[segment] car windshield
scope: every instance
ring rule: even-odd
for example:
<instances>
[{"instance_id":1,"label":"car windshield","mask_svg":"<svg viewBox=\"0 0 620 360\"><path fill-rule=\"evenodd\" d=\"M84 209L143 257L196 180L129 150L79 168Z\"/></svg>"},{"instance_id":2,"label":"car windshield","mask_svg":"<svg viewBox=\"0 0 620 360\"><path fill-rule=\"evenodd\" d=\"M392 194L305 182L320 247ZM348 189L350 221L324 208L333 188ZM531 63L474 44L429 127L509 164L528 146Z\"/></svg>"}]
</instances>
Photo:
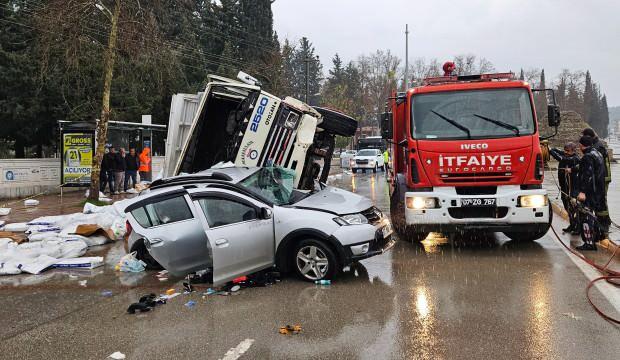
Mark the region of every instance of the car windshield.
<instances>
[{"instance_id":1,"label":"car windshield","mask_svg":"<svg viewBox=\"0 0 620 360\"><path fill-rule=\"evenodd\" d=\"M242 186L256 194L272 202L277 205L283 205L292 203L295 171L279 167L266 167L260 169L256 172L240 182Z\"/></svg>"},{"instance_id":2,"label":"car windshield","mask_svg":"<svg viewBox=\"0 0 620 360\"><path fill-rule=\"evenodd\" d=\"M534 118L529 94L526 89L500 89L496 90L485 90L442 92L427 94L414 95L412 105L413 124L412 136L417 139L454 139L510 137L533 134L535 130Z\"/></svg>"},{"instance_id":3,"label":"car windshield","mask_svg":"<svg viewBox=\"0 0 620 360\"><path fill-rule=\"evenodd\" d=\"M377 151L375 150L361 150L355 155L360 156L375 156L377 155Z\"/></svg>"}]
</instances>

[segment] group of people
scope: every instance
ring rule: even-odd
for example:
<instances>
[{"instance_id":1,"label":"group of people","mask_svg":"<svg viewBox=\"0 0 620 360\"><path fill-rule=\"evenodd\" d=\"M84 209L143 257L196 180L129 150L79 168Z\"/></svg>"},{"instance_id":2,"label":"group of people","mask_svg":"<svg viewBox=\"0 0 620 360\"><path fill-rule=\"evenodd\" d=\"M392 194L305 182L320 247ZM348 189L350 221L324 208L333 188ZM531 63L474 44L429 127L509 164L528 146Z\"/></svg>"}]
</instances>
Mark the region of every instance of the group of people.
<instances>
[{"instance_id":1,"label":"group of people","mask_svg":"<svg viewBox=\"0 0 620 360\"><path fill-rule=\"evenodd\" d=\"M607 203L607 191L611 178L611 168L607 149L592 129L588 128L583 131L579 141L579 147L583 155L579 157L576 144L572 142L565 144L563 151L556 148L550 149L550 154L559 161L558 170L558 177L563 205L569 215L570 225L562 231L582 236L583 243L577 250L597 250L595 243L607 237L611 221L609 215Z\"/></svg>"},{"instance_id":2,"label":"group of people","mask_svg":"<svg viewBox=\"0 0 620 360\"><path fill-rule=\"evenodd\" d=\"M126 193L129 188L134 188L138 182L137 178L139 173L140 179L144 181L150 181L151 164L150 149L146 146L138 156L135 148L131 148L128 154L124 148L120 148L118 153L113 145L105 149L107 150L101 162L100 181L100 191L106 193L106 187L109 187L109 194L115 194Z\"/></svg>"}]
</instances>

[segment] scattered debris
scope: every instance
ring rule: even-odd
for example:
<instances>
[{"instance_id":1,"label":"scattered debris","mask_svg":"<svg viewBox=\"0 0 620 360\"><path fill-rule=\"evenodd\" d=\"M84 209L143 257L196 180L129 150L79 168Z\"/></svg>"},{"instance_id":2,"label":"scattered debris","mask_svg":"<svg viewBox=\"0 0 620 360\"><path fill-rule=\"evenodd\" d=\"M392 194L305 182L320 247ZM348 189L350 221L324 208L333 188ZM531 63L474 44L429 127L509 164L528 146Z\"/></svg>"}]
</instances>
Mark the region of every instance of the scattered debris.
<instances>
[{"instance_id":1,"label":"scattered debris","mask_svg":"<svg viewBox=\"0 0 620 360\"><path fill-rule=\"evenodd\" d=\"M127 310L127 313L134 314L138 311L142 313L142 312L146 312L150 311L155 307L162 304L166 304L167 298L160 296L158 298L156 294L153 293L142 296L137 303L131 304Z\"/></svg>"},{"instance_id":2,"label":"scattered debris","mask_svg":"<svg viewBox=\"0 0 620 360\"><path fill-rule=\"evenodd\" d=\"M87 285L87 280L81 280L77 282L79 283L78 284L83 287L86 287Z\"/></svg>"},{"instance_id":3,"label":"scattered debris","mask_svg":"<svg viewBox=\"0 0 620 360\"><path fill-rule=\"evenodd\" d=\"M576 316L575 314L571 312L566 312L568 313L562 313L562 315L566 316L574 320L578 320L577 321L581 320L581 318L580 316Z\"/></svg>"},{"instance_id":4,"label":"scattered debris","mask_svg":"<svg viewBox=\"0 0 620 360\"><path fill-rule=\"evenodd\" d=\"M108 290L105 290L101 292L101 295L105 297L111 297L113 295L112 291Z\"/></svg>"},{"instance_id":5,"label":"scattered debris","mask_svg":"<svg viewBox=\"0 0 620 360\"><path fill-rule=\"evenodd\" d=\"M185 293L190 293L194 291L194 287L188 282L183 282L183 287L185 291Z\"/></svg>"},{"instance_id":6,"label":"scattered debris","mask_svg":"<svg viewBox=\"0 0 620 360\"><path fill-rule=\"evenodd\" d=\"M286 335L295 334L295 335L300 333L302 332L302 328L301 325L295 324L297 325L288 325L280 327L279 332L281 334Z\"/></svg>"},{"instance_id":7,"label":"scattered debris","mask_svg":"<svg viewBox=\"0 0 620 360\"><path fill-rule=\"evenodd\" d=\"M25 206L38 206L40 202L38 201L40 200L31 199L27 199L29 200L25 200L24 203Z\"/></svg>"},{"instance_id":8,"label":"scattered debris","mask_svg":"<svg viewBox=\"0 0 620 360\"><path fill-rule=\"evenodd\" d=\"M118 265L118 269L122 272L132 272L136 273L145 271L147 265L143 261L136 258L136 251L131 253L127 254L121 258Z\"/></svg>"},{"instance_id":9,"label":"scattered debris","mask_svg":"<svg viewBox=\"0 0 620 360\"><path fill-rule=\"evenodd\" d=\"M331 280L317 280L316 279L315 284L320 285L331 285Z\"/></svg>"},{"instance_id":10,"label":"scattered debris","mask_svg":"<svg viewBox=\"0 0 620 360\"><path fill-rule=\"evenodd\" d=\"M242 288L238 285L235 285L230 288L230 292L236 292L240 290Z\"/></svg>"},{"instance_id":11,"label":"scattered debris","mask_svg":"<svg viewBox=\"0 0 620 360\"><path fill-rule=\"evenodd\" d=\"M11 208L0 208L0 216L6 216L10 214L11 210Z\"/></svg>"},{"instance_id":12,"label":"scattered debris","mask_svg":"<svg viewBox=\"0 0 620 360\"><path fill-rule=\"evenodd\" d=\"M189 308L191 308L195 306L196 302L192 300L189 301L183 305Z\"/></svg>"},{"instance_id":13,"label":"scattered debris","mask_svg":"<svg viewBox=\"0 0 620 360\"><path fill-rule=\"evenodd\" d=\"M161 281L166 281L169 279L166 277L158 277L158 280Z\"/></svg>"},{"instance_id":14,"label":"scattered debris","mask_svg":"<svg viewBox=\"0 0 620 360\"><path fill-rule=\"evenodd\" d=\"M117 351L108 356L108 357L113 359L116 360L122 360L126 358L126 355L118 351Z\"/></svg>"},{"instance_id":15,"label":"scattered debris","mask_svg":"<svg viewBox=\"0 0 620 360\"><path fill-rule=\"evenodd\" d=\"M169 295L173 295L176 291L176 290L172 288L167 290L166 291L166 295L171 296Z\"/></svg>"}]
</instances>

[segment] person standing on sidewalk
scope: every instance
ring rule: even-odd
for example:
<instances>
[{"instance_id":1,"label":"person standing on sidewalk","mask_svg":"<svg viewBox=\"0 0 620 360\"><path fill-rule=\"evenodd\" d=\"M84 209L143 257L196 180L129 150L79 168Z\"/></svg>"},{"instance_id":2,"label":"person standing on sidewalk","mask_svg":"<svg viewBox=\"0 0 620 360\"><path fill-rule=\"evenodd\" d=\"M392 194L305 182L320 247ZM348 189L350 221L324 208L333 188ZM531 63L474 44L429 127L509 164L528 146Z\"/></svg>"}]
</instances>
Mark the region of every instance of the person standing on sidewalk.
<instances>
[{"instance_id":1,"label":"person standing on sidewalk","mask_svg":"<svg viewBox=\"0 0 620 360\"><path fill-rule=\"evenodd\" d=\"M389 167L389 153L387 149L383 151L384 168L384 172L388 173L387 172Z\"/></svg>"},{"instance_id":2,"label":"person standing on sidewalk","mask_svg":"<svg viewBox=\"0 0 620 360\"><path fill-rule=\"evenodd\" d=\"M550 148L550 155L554 158L559 161L558 168L558 177L561 193L561 199L564 207L568 214L570 225L562 231L565 232L570 232L574 235L578 235L579 232L575 208L571 201L572 198L576 198L577 194L577 169L580 159L576 152L577 145L573 142L569 142L564 145L563 152L557 148Z\"/></svg>"},{"instance_id":3,"label":"person standing on sidewalk","mask_svg":"<svg viewBox=\"0 0 620 360\"><path fill-rule=\"evenodd\" d=\"M137 181L137 171L140 164L135 148L131 148L128 155L125 156L125 168L124 187L124 191L127 192L128 188L129 180L131 179L132 188L135 188Z\"/></svg>"},{"instance_id":4,"label":"person standing on sidewalk","mask_svg":"<svg viewBox=\"0 0 620 360\"><path fill-rule=\"evenodd\" d=\"M110 146L109 151L103 156L101 168L105 170L107 181L109 188L110 194L113 194L115 190L114 184L114 174L116 151L114 146ZM103 192L105 192L106 183L104 183L101 190Z\"/></svg>"},{"instance_id":5,"label":"person standing on sidewalk","mask_svg":"<svg viewBox=\"0 0 620 360\"><path fill-rule=\"evenodd\" d=\"M139 156L139 160L140 164L138 171L139 171L141 181L151 181L150 177L151 165L150 147L145 147L142 151Z\"/></svg>"},{"instance_id":6,"label":"person standing on sidewalk","mask_svg":"<svg viewBox=\"0 0 620 360\"><path fill-rule=\"evenodd\" d=\"M582 203L584 208L580 210L581 236L584 244L575 248L578 250L596 250L596 242L602 239L602 232L600 220L596 214L605 209L606 209L604 161L602 155L593 146L594 140L591 136L583 135L579 141L581 150L584 154L579 163L579 180L577 200Z\"/></svg>"},{"instance_id":7,"label":"person standing on sidewalk","mask_svg":"<svg viewBox=\"0 0 620 360\"><path fill-rule=\"evenodd\" d=\"M604 191L605 201L605 208L598 211L596 215L598 218L603 228L603 237L607 238L611 221L607 205L607 192L609 185L611 181L611 166L607 148L599 138L593 129L587 128L583 130L582 134L593 138L593 143L592 147L598 151L601 155L603 159L604 165L604 173L605 187Z\"/></svg>"},{"instance_id":8,"label":"person standing on sidewalk","mask_svg":"<svg viewBox=\"0 0 620 360\"><path fill-rule=\"evenodd\" d=\"M121 148L119 152L116 155L114 159L114 168L115 190L115 194L120 194L124 183L124 176L126 167L125 162L125 149Z\"/></svg>"}]
</instances>

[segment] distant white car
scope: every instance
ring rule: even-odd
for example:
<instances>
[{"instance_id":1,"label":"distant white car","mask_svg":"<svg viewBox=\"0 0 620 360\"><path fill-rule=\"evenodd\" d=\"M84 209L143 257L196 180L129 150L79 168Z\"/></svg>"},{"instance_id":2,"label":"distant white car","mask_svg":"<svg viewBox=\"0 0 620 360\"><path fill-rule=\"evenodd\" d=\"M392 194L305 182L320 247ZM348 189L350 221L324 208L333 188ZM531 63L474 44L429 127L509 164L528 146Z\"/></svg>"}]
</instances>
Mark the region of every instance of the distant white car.
<instances>
[{"instance_id":1,"label":"distant white car","mask_svg":"<svg viewBox=\"0 0 620 360\"><path fill-rule=\"evenodd\" d=\"M343 151L340 155L341 163L341 167L344 168L350 168L350 160L356 155L357 151L355 150L345 150L347 151Z\"/></svg>"},{"instance_id":2,"label":"distant white car","mask_svg":"<svg viewBox=\"0 0 620 360\"><path fill-rule=\"evenodd\" d=\"M360 169L364 171L367 170L372 170L375 174L378 169L383 169L384 165L384 161L382 153L379 149L364 149L359 151L350 161L350 166L354 174Z\"/></svg>"}]
</instances>

